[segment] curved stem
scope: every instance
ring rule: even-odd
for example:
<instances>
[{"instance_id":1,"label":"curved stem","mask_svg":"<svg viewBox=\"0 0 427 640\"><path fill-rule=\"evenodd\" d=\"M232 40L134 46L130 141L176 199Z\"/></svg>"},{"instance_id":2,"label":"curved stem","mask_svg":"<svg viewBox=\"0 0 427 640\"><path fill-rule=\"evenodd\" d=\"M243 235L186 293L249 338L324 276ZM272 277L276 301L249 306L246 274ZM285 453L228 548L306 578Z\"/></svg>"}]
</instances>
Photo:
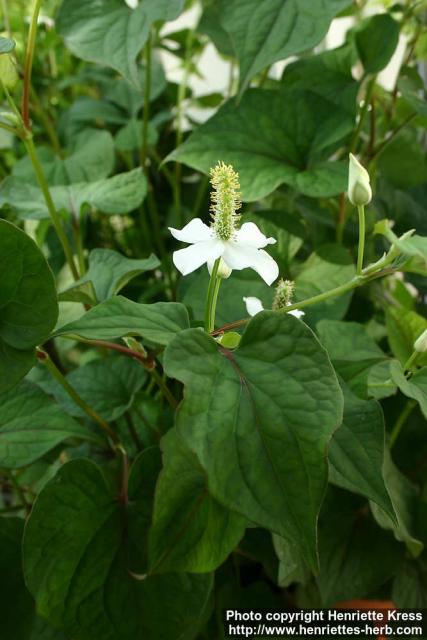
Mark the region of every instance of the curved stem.
<instances>
[{"instance_id":1,"label":"curved stem","mask_svg":"<svg viewBox=\"0 0 427 640\"><path fill-rule=\"evenodd\" d=\"M390 437L390 449L392 448L396 441L406 421L410 415L417 404L415 400L409 400L400 414L392 430Z\"/></svg>"},{"instance_id":2,"label":"curved stem","mask_svg":"<svg viewBox=\"0 0 427 640\"><path fill-rule=\"evenodd\" d=\"M31 19L24 65L24 70L23 89L21 113L24 125L27 130L31 130L29 111L29 103L31 82L31 78L33 61L37 30L37 26L38 16L40 11L42 0L35 0L34 7Z\"/></svg>"},{"instance_id":3,"label":"curved stem","mask_svg":"<svg viewBox=\"0 0 427 640\"><path fill-rule=\"evenodd\" d=\"M47 369L52 376L64 389L76 404L105 432L115 445L120 444L117 436L105 420L99 416L97 412L93 410L70 384L53 362L47 352L37 348L36 354L38 359Z\"/></svg>"},{"instance_id":4,"label":"curved stem","mask_svg":"<svg viewBox=\"0 0 427 640\"><path fill-rule=\"evenodd\" d=\"M214 329L214 320L212 321L212 309L213 299L215 291L216 285L217 275L220 262L220 257L215 262L211 273L207 295L206 299L205 312L205 319L204 324L206 333L211 333ZM213 310L213 314L215 314L215 310Z\"/></svg>"},{"instance_id":5,"label":"curved stem","mask_svg":"<svg viewBox=\"0 0 427 640\"><path fill-rule=\"evenodd\" d=\"M42 191L51 219L53 225L60 241L67 261L75 281L79 279L79 275L74 261L72 249L65 232L59 215L56 210L42 166L37 155L35 147L31 136L24 138L24 142L40 187Z\"/></svg>"},{"instance_id":6,"label":"curved stem","mask_svg":"<svg viewBox=\"0 0 427 640\"><path fill-rule=\"evenodd\" d=\"M144 96L143 121L142 134L142 143L140 157L140 163L145 172L146 164L148 141L148 128L150 113L151 76L152 43L151 33L145 46L145 62L146 66L145 71Z\"/></svg>"},{"instance_id":7,"label":"curved stem","mask_svg":"<svg viewBox=\"0 0 427 640\"><path fill-rule=\"evenodd\" d=\"M404 371L409 371L414 364L419 354L419 352L418 351L414 351L403 367Z\"/></svg>"},{"instance_id":8,"label":"curved stem","mask_svg":"<svg viewBox=\"0 0 427 640\"><path fill-rule=\"evenodd\" d=\"M221 284L222 278L217 276L214 285L210 310L210 327L211 327L210 331L214 330L215 326L215 322L216 308L218 297L219 289Z\"/></svg>"},{"instance_id":9,"label":"curved stem","mask_svg":"<svg viewBox=\"0 0 427 640\"><path fill-rule=\"evenodd\" d=\"M364 256L365 238L366 231L365 228L365 211L363 205L358 205L359 227L359 235L358 254L357 261L356 274L359 275L362 273Z\"/></svg>"}]
</instances>

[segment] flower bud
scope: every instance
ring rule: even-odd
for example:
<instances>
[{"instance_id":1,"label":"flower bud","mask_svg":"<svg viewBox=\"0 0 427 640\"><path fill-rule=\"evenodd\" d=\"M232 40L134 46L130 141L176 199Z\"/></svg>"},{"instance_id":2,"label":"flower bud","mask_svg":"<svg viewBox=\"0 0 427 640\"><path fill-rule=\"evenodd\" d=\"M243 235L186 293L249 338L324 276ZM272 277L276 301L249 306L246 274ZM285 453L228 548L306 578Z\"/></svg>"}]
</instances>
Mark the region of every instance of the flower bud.
<instances>
[{"instance_id":1,"label":"flower bud","mask_svg":"<svg viewBox=\"0 0 427 640\"><path fill-rule=\"evenodd\" d=\"M227 332L220 337L218 341L224 347L228 349L234 349L238 347L241 339L241 335L236 332Z\"/></svg>"},{"instance_id":2,"label":"flower bud","mask_svg":"<svg viewBox=\"0 0 427 640\"><path fill-rule=\"evenodd\" d=\"M348 197L351 203L356 206L361 206L366 205L372 200L372 192L370 184L370 178L367 171L358 161L354 155L350 153L349 156L349 170L348 193Z\"/></svg>"},{"instance_id":3,"label":"flower bud","mask_svg":"<svg viewBox=\"0 0 427 640\"><path fill-rule=\"evenodd\" d=\"M425 352L427 351L427 329L425 329L423 333L418 337L414 344L414 350L420 353Z\"/></svg>"},{"instance_id":4,"label":"flower bud","mask_svg":"<svg viewBox=\"0 0 427 640\"><path fill-rule=\"evenodd\" d=\"M2 83L7 90L13 90L18 82L19 78L17 71L16 66L12 57L8 54L0 54L0 76Z\"/></svg>"},{"instance_id":5,"label":"flower bud","mask_svg":"<svg viewBox=\"0 0 427 640\"><path fill-rule=\"evenodd\" d=\"M225 279L229 278L232 272L232 269L226 264L222 258L220 258L219 266L218 267L217 276L223 279ZM214 264L210 260L208 263L208 271L211 276L212 272Z\"/></svg>"},{"instance_id":6,"label":"flower bud","mask_svg":"<svg viewBox=\"0 0 427 640\"><path fill-rule=\"evenodd\" d=\"M281 279L277 285L272 307L273 310L279 310L284 308L288 306L292 303L292 298L294 291L295 287L294 282L287 280Z\"/></svg>"}]
</instances>

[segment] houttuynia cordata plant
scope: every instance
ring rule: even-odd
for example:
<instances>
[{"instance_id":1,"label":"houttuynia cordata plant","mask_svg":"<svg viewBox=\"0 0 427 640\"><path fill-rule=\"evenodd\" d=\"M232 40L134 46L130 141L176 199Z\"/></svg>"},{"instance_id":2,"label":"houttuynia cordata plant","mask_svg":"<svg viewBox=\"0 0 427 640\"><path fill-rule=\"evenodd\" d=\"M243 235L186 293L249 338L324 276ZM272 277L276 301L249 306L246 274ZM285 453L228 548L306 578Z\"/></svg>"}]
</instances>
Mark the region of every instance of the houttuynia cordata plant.
<instances>
[{"instance_id":1,"label":"houttuynia cordata plant","mask_svg":"<svg viewBox=\"0 0 427 640\"><path fill-rule=\"evenodd\" d=\"M0 638L6 640L222 640L229 632L222 610L277 610L367 606L373 601L400 608L427 608L427 284L427 112L424 81L427 76L427 2L421 0L27 0L0 0L0 484ZM262 637L262 630L251 626L251 637Z\"/></svg>"}]
</instances>

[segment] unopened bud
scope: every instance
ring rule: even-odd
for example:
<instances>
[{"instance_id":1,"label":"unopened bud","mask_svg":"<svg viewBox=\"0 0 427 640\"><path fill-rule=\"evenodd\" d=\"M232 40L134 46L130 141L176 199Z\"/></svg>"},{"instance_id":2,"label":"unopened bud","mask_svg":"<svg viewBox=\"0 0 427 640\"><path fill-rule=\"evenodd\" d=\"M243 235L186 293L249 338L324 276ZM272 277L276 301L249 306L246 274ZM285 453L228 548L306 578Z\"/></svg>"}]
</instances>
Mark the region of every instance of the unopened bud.
<instances>
[{"instance_id":1,"label":"unopened bud","mask_svg":"<svg viewBox=\"0 0 427 640\"><path fill-rule=\"evenodd\" d=\"M423 333L418 337L414 344L414 350L420 353L425 352L427 351L427 329L425 329Z\"/></svg>"},{"instance_id":2,"label":"unopened bud","mask_svg":"<svg viewBox=\"0 0 427 640\"><path fill-rule=\"evenodd\" d=\"M354 155L350 153L349 156L349 170L348 193L348 197L351 203L356 206L361 206L366 205L372 200L372 192L370 184L370 177L368 172L359 162Z\"/></svg>"},{"instance_id":3,"label":"unopened bud","mask_svg":"<svg viewBox=\"0 0 427 640\"><path fill-rule=\"evenodd\" d=\"M277 285L272 307L272 309L276 311L284 308L288 306L292 303L292 298L294 291L295 287L294 282L287 280L281 279Z\"/></svg>"},{"instance_id":4,"label":"unopened bud","mask_svg":"<svg viewBox=\"0 0 427 640\"><path fill-rule=\"evenodd\" d=\"M225 262L221 257L220 260L217 272L217 276L223 279L225 279L229 278L232 272L232 270ZM208 271L211 276L214 264L215 263L213 263L209 261L208 264Z\"/></svg>"}]
</instances>

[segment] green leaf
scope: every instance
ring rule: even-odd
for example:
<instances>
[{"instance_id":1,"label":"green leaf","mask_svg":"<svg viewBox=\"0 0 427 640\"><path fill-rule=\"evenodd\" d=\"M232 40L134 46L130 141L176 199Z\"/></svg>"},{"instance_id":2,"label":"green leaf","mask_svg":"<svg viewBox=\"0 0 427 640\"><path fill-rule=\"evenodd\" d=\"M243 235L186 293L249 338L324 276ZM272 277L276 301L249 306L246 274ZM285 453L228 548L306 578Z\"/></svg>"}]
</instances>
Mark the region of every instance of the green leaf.
<instances>
[{"instance_id":1,"label":"green leaf","mask_svg":"<svg viewBox=\"0 0 427 640\"><path fill-rule=\"evenodd\" d=\"M1 36L0 37L0 54L8 54L12 52L15 48L16 45L14 40Z\"/></svg>"},{"instance_id":2,"label":"green leaf","mask_svg":"<svg viewBox=\"0 0 427 640\"><path fill-rule=\"evenodd\" d=\"M288 184L305 195L324 197L336 195L346 189L347 168L344 163L326 161L344 138L353 128L353 119L346 111L311 91L293 90L270 91L257 89L246 91L238 107L234 99L225 103L214 116L194 131L186 141L169 155L167 159L182 162L205 173L220 160L233 165L239 173L243 200L254 201L266 196L282 184Z\"/></svg>"},{"instance_id":3,"label":"green leaf","mask_svg":"<svg viewBox=\"0 0 427 640\"><path fill-rule=\"evenodd\" d=\"M312 48L320 42L326 34L332 20L339 12L350 4L350 0L330 0L326 3L321 0L265 0L261 3L257 0L220 0L220 11L222 27L229 35L240 64L240 87L242 92L253 76L273 63Z\"/></svg>"},{"instance_id":4,"label":"green leaf","mask_svg":"<svg viewBox=\"0 0 427 640\"><path fill-rule=\"evenodd\" d=\"M408 378L405 377L403 368L398 361L393 361L391 365L391 377L404 395L417 401L423 414L427 419L427 366L418 369Z\"/></svg>"},{"instance_id":5,"label":"green leaf","mask_svg":"<svg viewBox=\"0 0 427 640\"><path fill-rule=\"evenodd\" d=\"M360 84L353 79L352 72L352 67L354 63L354 56L353 49L348 43L340 47L315 55L299 59L285 67L282 83L286 87L313 91L317 94L343 108L354 116L357 108L357 95Z\"/></svg>"},{"instance_id":6,"label":"green leaf","mask_svg":"<svg viewBox=\"0 0 427 640\"><path fill-rule=\"evenodd\" d=\"M189 327L188 313L183 304L162 302L151 304L140 304L127 299L121 296L116 296L98 305L85 314L81 318L62 327L56 331L55 336L68 335L75 335L88 339L110 340L116 338L126 336L140 336L148 340L165 346L175 334Z\"/></svg>"},{"instance_id":7,"label":"green leaf","mask_svg":"<svg viewBox=\"0 0 427 640\"><path fill-rule=\"evenodd\" d=\"M71 287L59 295L61 300L66 300L68 295L73 293L76 289L80 289L82 285L86 285L92 283L96 297L96 301L102 302L119 292L129 281L148 270L152 270L159 267L160 263L157 257L153 253L146 259L130 259L110 249L93 249L89 255L89 266L86 274Z\"/></svg>"},{"instance_id":8,"label":"green leaf","mask_svg":"<svg viewBox=\"0 0 427 640\"><path fill-rule=\"evenodd\" d=\"M147 524L146 519L152 499L152 467L151 455L147 461L147 451L137 459L131 470L129 481L129 503L127 507L119 501L100 469L91 461L81 459L66 463L40 493L27 523L23 544L24 570L27 586L36 600L38 612L63 630L75 640L181 640L194 638L198 631L198 624L206 606L212 583L211 575L166 574L136 580L132 573L139 570L139 558L144 555L144 542Z\"/></svg>"},{"instance_id":9,"label":"green leaf","mask_svg":"<svg viewBox=\"0 0 427 640\"><path fill-rule=\"evenodd\" d=\"M56 19L56 24L59 34L63 36L67 46L73 54L82 59L110 67L121 73L128 81L138 84L138 75L136 59L148 38L151 25L157 21L173 20L182 12L184 0L146 0L133 11L125 3L119 0L62 0Z\"/></svg>"},{"instance_id":10,"label":"green leaf","mask_svg":"<svg viewBox=\"0 0 427 640\"><path fill-rule=\"evenodd\" d=\"M423 550L424 546L422 542L414 535L416 514L418 503L419 493L417 489L398 469L393 462L390 453L387 451L385 458L384 469L384 477L389 495L390 495L397 521L391 519L389 515L377 504L371 503L371 509L374 517L378 524L385 529L393 531L396 539L405 543L409 551L413 557L419 556Z\"/></svg>"},{"instance_id":11,"label":"green leaf","mask_svg":"<svg viewBox=\"0 0 427 640\"><path fill-rule=\"evenodd\" d=\"M395 519L393 507L384 482L382 471L384 460L385 426L381 405L375 400L363 400L355 396L343 383L344 403L344 410L343 423L333 436L328 453L330 465L330 481L340 487L359 494L372 500L386 511L391 518Z\"/></svg>"},{"instance_id":12,"label":"green leaf","mask_svg":"<svg viewBox=\"0 0 427 640\"><path fill-rule=\"evenodd\" d=\"M355 276L355 268L351 257L346 249L339 245L324 245L311 255L301 267L295 279L295 302L314 296L346 283ZM313 323L325 318L333 320L340 320L346 313L352 297L352 292L348 292L342 296L328 300L324 302L305 309L306 319Z\"/></svg>"},{"instance_id":13,"label":"green leaf","mask_svg":"<svg viewBox=\"0 0 427 640\"><path fill-rule=\"evenodd\" d=\"M367 597L380 587L393 575L402 556L402 550L393 537L376 526L366 509L364 503L354 499L345 492L330 492L323 507L319 526L319 541L320 571L317 581L322 600L322 606L334 606L338 601Z\"/></svg>"},{"instance_id":14,"label":"green leaf","mask_svg":"<svg viewBox=\"0 0 427 640\"><path fill-rule=\"evenodd\" d=\"M197 27L197 31L207 36L212 42L220 53L230 57L234 55L234 51L230 36L221 24L221 15L222 13L220 4L212 0L211 4L205 7Z\"/></svg>"},{"instance_id":15,"label":"green leaf","mask_svg":"<svg viewBox=\"0 0 427 640\"><path fill-rule=\"evenodd\" d=\"M382 174L393 186L404 189L407 189L427 182L427 161L418 141L418 133L415 129L407 130L402 131L393 139L385 147L378 158L378 165Z\"/></svg>"},{"instance_id":16,"label":"green leaf","mask_svg":"<svg viewBox=\"0 0 427 640\"><path fill-rule=\"evenodd\" d=\"M275 550L279 559L278 582L278 586L285 588L296 582L304 584L309 580L311 574L299 550L298 546L277 535L273 535L273 541Z\"/></svg>"},{"instance_id":17,"label":"green leaf","mask_svg":"<svg viewBox=\"0 0 427 640\"><path fill-rule=\"evenodd\" d=\"M135 118L129 120L127 124L122 127L117 133L115 137L115 143L117 150L125 152L134 151L140 148L142 144L142 135L143 125L142 121L138 120ZM147 143L149 147L155 146L158 140L158 134L156 128L152 123L148 123L147 132Z\"/></svg>"},{"instance_id":18,"label":"green leaf","mask_svg":"<svg viewBox=\"0 0 427 640\"><path fill-rule=\"evenodd\" d=\"M91 440L98 443L103 441L96 433L92 433L88 428L81 425L68 415L59 411L57 404L42 389L24 380L20 385L7 393L0 396L1 409L0 422L0 467L9 468L18 468L31 464L63 441L72 438Z\"/></svg>"},{"instance_id":19,"label":"green leaf","mask_svg":"<svg viewBox=\"0 0 427 640\"><path fill-rule=\"evenodd\" d=\"M388 13L374 15L366 19L356 28L354 35L356 47L366 73L375 74L385 68L391 59L399 40L399 25Z\"/></svg>"},{"instance_id":20,"label":"green leaf","mask_svg":"<svg viewBox=\"0 0 427 640\"><path fill-rule=\"evenodd\" d=\"M413 561L407 560L401 564L393 583L392 598L397 607L401 609L427 609L427 571L425 563L417 563Z\"/></svg>"},{"instance_id":21,"label":"green leaf","mask_svg":"<svg viewBox=\"0 0 427 640\"><path fill-rule=\"evenodd\" d=\"M243 536L247 521L239 515L230 511L221 505L210 495L206 475L194 454L187 447L175 430L171 430L162 440L163 458L163 468L157 484L152 525L150 536L150 572L187 571L194 573L213 571L222 563L237 545Z\"/></svg>"},{"instance_id":22,"label":"green leaf","mask_svg":"<svg viewBox=\"0 0 427 640\"><path fill-rule=\"evenodd\" d=\"M140 206L145 197L147 189L146 179L140 167L131 171L119 174L112 177L89 183L56 186L51 188L51 193L56 209L80 214L83 206L88 205L106 214L125 214ZM0 205L9 204L20 213L20 219L42 219L49 218L49 213L42 193L38 187L26 183L14 177L8 177L3 182L0 189Z\"/></svg>"},{"instance_id":23,"label":"green leaf","mask_svg":"<svg viewBox=\"0 0 427 640\"><path fill-rule=\"evenodd\" d=\"M10 517L6 518L2 517L0 521L0 543L2 551L0 555L0 595L1 601L0 636L5 639L22 640L29 640L34 616L34 605L32 599L25 586L22 573L21 544L24 526L24 520Z\"/></svg>"},{"instance_id":24,"label":"green leaf","mask_svg":"<svg viewBox=\"0 0 427 640\"><path fill-rule=\"evenodd\" d=\"M47 339L57 320L58 309L54 278L45 258L33 240L15 226L4 220L0 220L0 271L2 275L0 283L0 352L2 356L0 360L0 392L6 391L14 386L24 376L34 363L33 348Z\"/></svg>"},{"instance_id":25,"label":"green leaf","mask_svg":"<svg viewBox=\"0 0 427 640\"><path fill-rule=\"evenodd\" d=\"M316 521L326 484L325 452L332 433L342 419L342 394L327 356L308 327L290 315L263 311L248 324L238 348L232 352L220 348L214 340L197 328L179 334L166 349L164 363L167 374L182 381L186 387L185 398L177 417L177 428L189 448L195 452L207 474L210 491L220 502L248 519L277 533L299 545L311 566L316 567ZM286 392L277 384L277 380L286 381Z\"/></svg>"},{"instance_id":26,"label":"green leaf","mask_svg":"<svg viewBox=\"0 0 427 640\"><path fill-rule=\"evenodd\" d=\"M70 185L76 183L91 182L105 178L114 170L114 142L111 134L106 131L87 129L77 135L67 156L63 158L57 157L50 149L43 147L37 150L46 178L51 186L64 185ZM12 173L13 176L38 187L38 183L30 159L26 156L14 165Z\"/></svg>"},{"instance_id":27,"label":"green leaf","mask_svg":"<svg viewBox=\"0 0 427 640\"><path fill-rule=\"evenodd\" d=\"M386 355L369 335L363 325L353 322L344 322L329 320L321 320L316 326L320 341L326 349L333 363L335 369L349 386L355 394L366 399L368 393L368 385L372 368L378 364L386 361Z\"/></svg>"},{"instance_id":28,"label":"green leaf","mask_svg":"<svg viewBox=\"0 0 427 640\"><path fill-rule=\"evenodd\" d=\"M393 353L398 360L404 365L412 354L414 349L414 344L416 340L427 328L427 319L418 314L414 311L388 306L386 313L386 322L388 334L388 340ZM427 354L420 354L417 359L417 363L427 366Z\"/></svg>"},{"instance_id":29,"label":"green leaf","mask_svg":"<svg viewBox=\"0 0 427 640\"><path fill-rule=\"evenodd\" d=\"M136 394L141 388L146 379L146 372L142 366L134 360L121 356L111 356L106 358L96 359L74 370L66 376L67 380L88 405L106 420L111 421L118 419L133 403ZM45 391L54 395L58 403L67 414L77 417L82 417L86 415L73 401L61 386L50 378L45 381L36 381Z\"/></svg>"}]
</instances>

